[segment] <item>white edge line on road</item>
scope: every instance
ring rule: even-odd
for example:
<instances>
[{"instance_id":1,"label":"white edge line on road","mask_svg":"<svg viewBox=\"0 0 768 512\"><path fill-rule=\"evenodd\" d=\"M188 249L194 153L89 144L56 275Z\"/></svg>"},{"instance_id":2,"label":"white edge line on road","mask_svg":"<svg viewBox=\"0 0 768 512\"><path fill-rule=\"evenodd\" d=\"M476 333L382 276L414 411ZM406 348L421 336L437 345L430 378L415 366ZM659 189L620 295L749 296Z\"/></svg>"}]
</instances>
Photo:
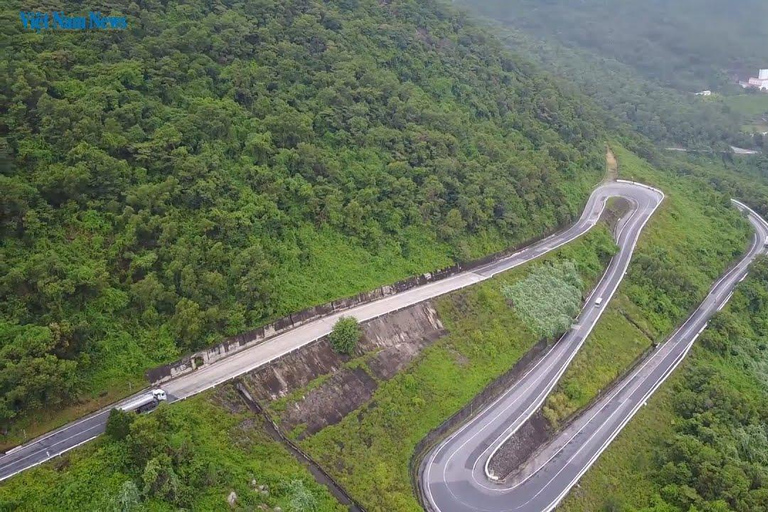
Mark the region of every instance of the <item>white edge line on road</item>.
<instances>
[{"instance_id":1,"label":"white edge line on road","mask_svg":"<svg viewBox=\"0 0 768 512\"><path fill-rule=\"evenodd\" d=\"M0 481L8 479L17 474L37 466L54 458L61 455L82 445L91 441L99 436L98 434L93 436L70 447L64 449L33 464L22 469L20 469L4 477L0 477Z\"/></svg>"},{"instance_id":2,"label":"white edge line on road","mask_svg":"<svg viewBox=\"0 0 768 512\"><path fill-rule=\"evenodd\" d=\"M467 428L476 421L483 411L479 411L476 417L466 423L458 430L446 438L432 453L429 460L425 459L427 470L427 482L424 488L425 493L431 506L439 511L439 507L435 502L429 485L431 478L431 467L435 457L447 444L452 439L459 435ZM645 186L645 188L649 189L658 194L658 201L655 205L639 228L630 250L630 255L624 268L620 274L619 285L631 260L631 256L641 233L650 218L665 198L665 194L661 191L653 188ZM564 367L561 368L554 382L558 380L578 350L584 342L599 318L602 314L605 308L601 308L588 333L582 337L582 341L568 359ZM604 274L594 288L588 297L582 310L586 309L591 302L593 297L598 291L608 274ZM543 355L541 360L520 379L517 381L522 381L529 374L537 368L556 348L560 348L559 341L547 353ZM501 401L506 398L511 391L517 388L517 383L506 391L483 410L488 410L494 407ZM589 226L583 233L569 238L552 249L553 250L583 235L596 225L596 222L589 221L585 224ZM602 214L610 197L620 197L620 193L613 195L607 195L601 199L601 206L598 213ZM616 238L619 242L624 230L629 223L628 221L639 212L639 203L638 207L624 224L621 230ZM497 487L488 487L477 481L474 477L474 469L476 463L473 467L473 479L477 484L486 489L494 491L506 491L509 489L501 489ZM540 406L542 402L541 397L545 398L553 386L551 383L537 398ZM486 463L484 470L489 480L494 481L493 477L488 470L488 463ZM533 414L538 407L535 403L533 408L527 408L527 417ZM522 422L518 423L517 427L504 438L507 439L525 422L525 418ZM506 407L493 418L496 418L516 403L516 401ZM465 441L462 446L475 437L487 427L482 427L480 431L472 436L469 440ZM491 456L486 460L490 461L495 453L503 443L502 441L496 448ZM608 302L618 288L618 283L616 287L608 296ZM590 214L585 217L591 219L594 215ZM608 263L608 269L612 265L613 261ZM570 332L566 332L561 338L567 336ZM487 448L482 454L487 453ZM443 479L446 479L444 474Z\"/></svg>"},{"instance_id":3,"label":"white edge line on road","mask_svg":"<svg viewBox=\"0 0 768 512\"><path fill-rule=\"evenodd\" d=\"M647 223L662 203L665 197L663 192L651 187L647 187L661 195L660 199L638 228L637 235L632 241L629 252L629 257L626 263L620 272L621 274L616 285L609 293L595 320L588 327L586 334L582 336L582 340L566 361L551 383L537 399L525 416L523 421L519 422L518 427L507 434L500 443L498 439L493 442L496 446L486 460L484 470L486 477L492 480L489 468L492 459L506 442L536 411L544 402L551 391L557 383L592 331L599 321L608 304L615 294L623 281L623 277L628 268L638 241ZM599 287L601 283L599 282L589 297L584 309L592 306L590 301L592 296ZM633 215L639 211L637 209ZM621 237L621 232L617 238Z\"/></svg>"},{"instance_id":4,"label":"white edge line on road","mask_svg":"<svg viewBox=\"0 0 768 512\"><path fill-rule=\"evenodd\" d=\"M675 361L662 375L653 386L633 408L628 415L617 428L606 440L600 448L589 460L576 476L543 512L551 512L570 491L573 486L594 463L637 412L644 404L683 361L694 344L695 341L708 326L708 319L701 328L687 345L685 349ZM743 207L753 214L765 228L768 228L768 223L760 216L744 204L732 199L732 201ZM758 247L761 242L758 236L756 245L751 248L749 252L753 251ZM732 292L719 307L718 312L722 307L731 298ZM752 258L752 260L764 251L757 250ZM716 283L714 288L727 277L730 272ZM738 282L743 281L743 276Z\"/></svg>"}]
</instances>

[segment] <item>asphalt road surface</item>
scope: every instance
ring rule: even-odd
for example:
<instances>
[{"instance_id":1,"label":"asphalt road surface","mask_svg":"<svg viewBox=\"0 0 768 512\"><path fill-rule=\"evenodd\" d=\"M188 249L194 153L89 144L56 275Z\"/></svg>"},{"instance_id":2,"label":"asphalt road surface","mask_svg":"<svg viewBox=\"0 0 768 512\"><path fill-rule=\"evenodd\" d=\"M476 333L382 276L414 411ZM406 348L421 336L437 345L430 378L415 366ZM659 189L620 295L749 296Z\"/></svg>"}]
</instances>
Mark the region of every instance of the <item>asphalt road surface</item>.
<instances>
[{"instance_id":1,"label":"asphalt road surface","mask_svg":"<svg viewBox=\"0 0 768 512\"><path fill-rule=\"evenodd\" d=\"M602 307L596 307L593 300L589 300L573 327L530 370L499 398L431 451L422 462L420 476L427 509L441 512L512 511L549 511L555 507L650 396L683 359L711 316L728 301L736 284L746 276L748 265L763 251L768 230L768 223L743 205L735 201L737 208L747 212L756 232L748 253L715 284L705 300L678 330L633 371L506 480L500 481L489 467L491 459L503 444L541 405L595 324L609 297L618 287L643 224L656 205L653 194L631 195L638 206L623 226L619 240L620 252L613 260L593 295L605 297Z\"/></svg>"},{"instance_id":2,"label":"asphalt road surface","mask_svg":"<svg viewBox=\"0 0 768 512\"><path fill-rule=\"evenodd\" d=\"M645 186L628 183L611 183L598 187L590 197L580 219L569 228L499 261L486 266L370 303L363 305L313 321L225 359L169 382L163 385L171 401L187 398L252 370L328 334L339 315L353 316L362 321L462 288L491 277L495 274L516 267L571 241L585 233L596 224L609 197L616 196L627 197L636 207L631 214L622 219L620 226L625 241L628 233L634 233L660 202L663 194ZM0 481L95 438L103 432L109 411L119 403L63 427L12 450L0 457Z\"/></svg>"}]
</instances>

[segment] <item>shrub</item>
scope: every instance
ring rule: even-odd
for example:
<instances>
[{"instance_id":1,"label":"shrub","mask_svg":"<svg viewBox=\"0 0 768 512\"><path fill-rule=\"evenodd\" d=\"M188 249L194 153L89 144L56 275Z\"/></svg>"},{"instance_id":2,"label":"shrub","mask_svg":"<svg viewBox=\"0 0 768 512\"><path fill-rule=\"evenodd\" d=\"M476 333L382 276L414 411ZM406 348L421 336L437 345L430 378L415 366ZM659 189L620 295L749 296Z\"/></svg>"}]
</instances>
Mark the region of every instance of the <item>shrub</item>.
<instances>
[{"instance_id":1,"label":"shrub","mask_svg":"<svg viewBox=\"0 0 768 512\"><path fill-rule=\"evenodd\" d=\"M113 408L110 412L106 426L106 434L110 437L117 441L121 441L126 438L130 431L130 427L133 421L135 414L121 410L122 409Z\"/></svg>"},{"instance_id":2,"label":"shrub","mask_svg":"<svg viewBox=\"0 0 768 512\"><path fill-rule=\"evenodd\" d=\"M541 264L533 268L527 278L512 285L503 285L502 290L503 295L512 302L519 315L527 324L529 328L539 336L553 338L567 330L573 320L580 310L584 285L574 262L565 261L552 264Z\"/></svg>"},{"instance_id":3,"label":"shrub","mask_svg":"<svg viewBox=\"0 0 768 512\"><path fill-rule=\"evenodd\" d=\"M355 349L362 335L362 333L357 320L352 317L341 317L334 326L332 331L329 336L330 343L334 351L341 354L351 354Z\"/></svg>"}]
</instances>

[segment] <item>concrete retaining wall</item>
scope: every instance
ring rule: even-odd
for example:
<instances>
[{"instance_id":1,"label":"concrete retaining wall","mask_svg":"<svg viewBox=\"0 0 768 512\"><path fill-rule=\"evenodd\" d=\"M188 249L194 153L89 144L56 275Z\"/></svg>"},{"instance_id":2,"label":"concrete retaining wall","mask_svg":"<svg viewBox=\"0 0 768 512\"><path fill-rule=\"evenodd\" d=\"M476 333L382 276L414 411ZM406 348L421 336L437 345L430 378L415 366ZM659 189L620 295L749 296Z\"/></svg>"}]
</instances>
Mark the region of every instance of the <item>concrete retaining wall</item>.
<instances>
[{"instance_id":1,"label":"concrete retaining wall","mask_svg":"<svg viewBox=\"0 0 768 512\"><path fill-rule=\"evenodd\" d=\"M198 368L215 362L223 358L261 343L277 335L308 322L337 311L341 311L391 295L446 278L461 272L468 271L498 260L515 252L521 248L544 238L554 233L563 226L557 228L519 245L474 261L456 264L437 271L416 276L360 294L313 307L282 317L267 325L226 339L217 345L188 355L174 362L148 370L144 375L153 386L194 371Z\"/></svg>"}]
</instances>

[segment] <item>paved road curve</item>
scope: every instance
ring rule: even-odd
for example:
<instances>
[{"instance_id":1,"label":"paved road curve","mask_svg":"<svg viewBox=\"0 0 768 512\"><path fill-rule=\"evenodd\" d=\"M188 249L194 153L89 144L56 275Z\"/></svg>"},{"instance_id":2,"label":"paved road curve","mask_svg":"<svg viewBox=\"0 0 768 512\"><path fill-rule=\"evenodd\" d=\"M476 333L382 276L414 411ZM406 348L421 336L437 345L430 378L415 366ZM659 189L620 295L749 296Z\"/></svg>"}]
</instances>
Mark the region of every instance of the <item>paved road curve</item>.
<instances>
[{"instance_id":1,"label":"paved road curve","mask_svg":"<svg viewBox=\"0 0 768 512\"><path fill-rule=\"evenodd\" d=\"M580 219L571 227L497 262L489 265L367 304L308 323L257 346L167 383L163 386L172 401L192 396L256 368L305 345L328 333L340 315L351 315L362 321L465 287L527 262L581 236L596 224L609 197L620 196L629 199L636 207L631 214L621 221L623 245L630 241L632 246L639 230L663 197L661 193L643 186L627 183L612 183L598 187L590 197ZM0 481L92 439L103 432L109 409L105 409L59 429L9 452L0 458ZM627 265L631 249L623 251L611 267ZM618 277L613 271L613 279L604 279L599 290L607 297L612 281Z\"/></svg>"},{"instance_id":2,"label":"paved road curve","mask_svg":"<svg viewBox=\"0 0 768 512\"><path fill-rule=\"evenodd\" d=\"M706 299L678 330L640 365L523 466L520 472L506 481L499 481L488 466L496 451L541 405L596 322L601 310L588 301L574 327L531 369L502 396L428 454L421 465L421 482L428 508L442 512L498 511L551 511L594 462L647 399L683 359L713 313L726 303L737 283L745 277L748 265L763 251L768 229L768 223L743 205L735 201L737 208L748 213L756 232L748 252L740 262L714 285ZM639 206L625 223L619 238L620 253L616 256L597 288L596 296L606 297L614 292L622 278L634 244L645 218L654 207L652 194L641 197L632 196Z\"/></svg>"},{"instance_id":3,"label":"paved road curve","mask_svg":"<svg viewBox=\"0 0 768 512\"><path fill-rule=\"evenodd\" d=\"M471 285L531 260L575 239L590 230L597 222L609 196L623 196L631 199L637 197L647 204L648 188L627 183L613 183L598 187L591 195L579 220L569 228L497 262L420 287L311 322L189 374L165 383L163 387L168 393L170 401L187 398L256 368L272 360L301 347L329 333L333 325L340 315L351 315L362 321ZM0 481L86 442L103 433L110 407L67 425L15 449L0 457Z\"/></svg>"}]
</instances>

